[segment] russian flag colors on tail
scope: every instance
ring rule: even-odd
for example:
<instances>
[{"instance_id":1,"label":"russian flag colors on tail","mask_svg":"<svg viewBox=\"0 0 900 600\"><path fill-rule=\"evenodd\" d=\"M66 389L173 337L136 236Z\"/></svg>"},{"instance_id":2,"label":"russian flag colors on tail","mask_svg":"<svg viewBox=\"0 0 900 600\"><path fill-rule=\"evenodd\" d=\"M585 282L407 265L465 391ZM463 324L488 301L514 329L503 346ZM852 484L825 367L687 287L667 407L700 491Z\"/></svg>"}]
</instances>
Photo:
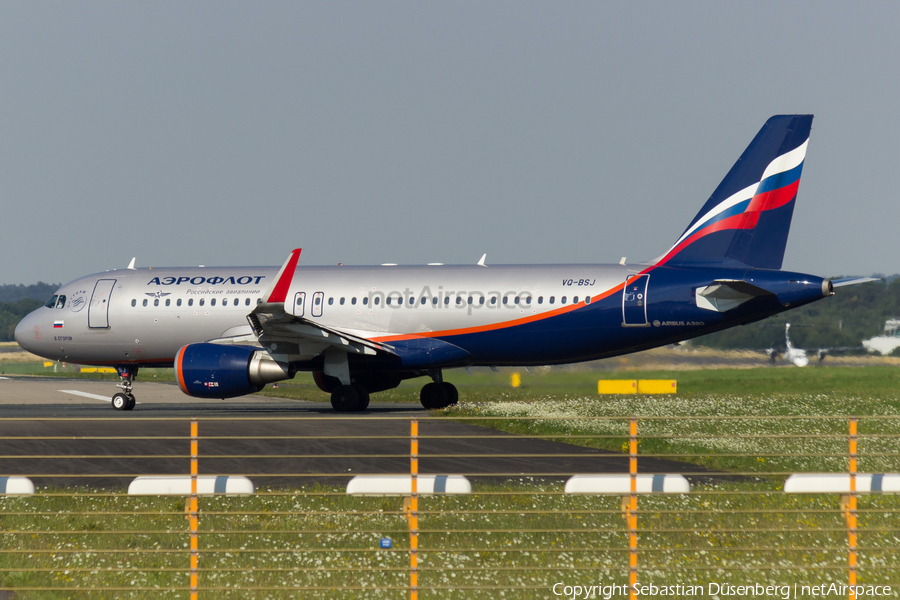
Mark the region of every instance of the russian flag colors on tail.
<instances>
[{"instance_id":1,"label":"russian flag colors on tail","mask_svg":"<svg viewBox=\"0 0 900 600\"><path fill-rule=\"evenodd\" d=\"M781 268L793 211L811 128L813 115L778 115L768 120L676 243L657 263L671 265L745 266L768 269Z\"/></svg>"}]
</instances>

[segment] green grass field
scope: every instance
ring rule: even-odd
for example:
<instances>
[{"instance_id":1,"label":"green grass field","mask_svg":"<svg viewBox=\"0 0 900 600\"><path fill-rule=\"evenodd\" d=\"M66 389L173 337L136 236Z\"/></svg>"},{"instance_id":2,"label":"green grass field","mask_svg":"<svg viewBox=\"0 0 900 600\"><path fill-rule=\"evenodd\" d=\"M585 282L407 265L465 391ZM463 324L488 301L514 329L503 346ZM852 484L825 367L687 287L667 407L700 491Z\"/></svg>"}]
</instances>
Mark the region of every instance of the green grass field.
<instances>
[{"instance_id":1,"label":"green grass field","mask_svg":"<svg viewBox=\"0 0 900 600\"><path fill-rule=\"evenodd\" d=\"M408 585L408 533L399 498L349 498L338 489L317 487L245 498L201 498L199 583L204 598L396 598L409 597L401 588ZM627 583L628 543L618 497L562 496L559 485L523 480L503 486L477 486L474 496L423 498L420 505L420 582L422 598L478 598L488 594L516 598L548 598L553 583ZM639 581L643 583L705 585L713 581L740 584L813 584L846 581L846 529L835 497L758 494L751 484L703 485L690 495L642 497L639 502ZM119 588L123 591L90 594L101 598L188 597L184 589L164 593L154 588L186 588L188 528L181 498L59 497L46 495L23 499L2 499L2 581L5 588L54 588L58 590L20 591L24 598L69 598L74 588ZM860 498L860 583L897 583L900 502L893 496ZM390 536L395 546L390 550L378 549L379 539Z\"/></svg>"},{"instance_id":2,"label":"green grass field","mask_svg":"<svg viewBox=\"0 0 900 600\"><path fill-rule=\"evenodd\" d=\"M449 372L463 399L458 407L430 413L435 418L491 417L489 421L467 421L523 434L546 435L568 442L622 452L630 415L639 417L639 455L664 455L709 468L750 475L722 482L696 481L691 494L639 498L639 582L658 585L723 583L775 585L847 583L847 534L837 495L788 496L781 491L787 471L847 472L847 415L860 417L860 472L899 472L900 371L887 367L812 367L604 373L556 369L521 372L522 386L510 387L510 371ZM200 538L201 598L408 598L404 586L408 584L408 536L399 498L350 498L338 487L313 486L301 490L269 489L251 498L201 498ZM420 598L553 598L553 583L598 585L627 582L627 537L618 497L564 496L561 482L532 480L527 475L502 485L474 482L475 494L467 497L423 497L420 527ZM71 496L72 490L44 490L33 498L0 498L0 587L19 589L14 598L69 598L76 588L123 588L83 595L102 598L187 597L188 531L183 498L131 498L98 494ZM863 494L860 498L859 582L894 584L891 597L900 597L900 497ZM595 382L600 378L678 379L678 395L600 397ZM327 396L301 377L264 394L327 402ZM374 400L416 402L420 382L411 382ZM392 550L378 550L378 540L386 535L395 541ZM53 587L56 591L22 590Z\"/></svg>"}]
</instances>

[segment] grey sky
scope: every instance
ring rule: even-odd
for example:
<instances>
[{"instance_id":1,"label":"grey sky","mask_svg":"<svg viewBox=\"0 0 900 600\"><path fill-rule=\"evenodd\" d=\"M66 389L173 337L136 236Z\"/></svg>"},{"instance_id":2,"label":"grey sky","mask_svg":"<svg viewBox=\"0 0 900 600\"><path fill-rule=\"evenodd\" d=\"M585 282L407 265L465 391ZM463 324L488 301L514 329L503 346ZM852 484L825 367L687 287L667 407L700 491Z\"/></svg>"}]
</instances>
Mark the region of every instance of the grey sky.
<instances>
[{"instance_id":1,"label":"grey sky","mask_svg":"<svg viewBox=\"0 0 900 600\"><path fill-rule=\"evenodd\" d=\"M133 255L140 266L281 264L292 247L303 247L302 264L473 263L486 251L489 263L611 262L648 259L662 253L678 237L767 117L778 113L813 112L816 116L784 267L824 275L900 271L897 200L894 194L900 132L898 77L900 3L752 2L432 3L4 2L0 2L0 283L64 282L86 274L126 266Z\"/></svg>"}]
</instances>

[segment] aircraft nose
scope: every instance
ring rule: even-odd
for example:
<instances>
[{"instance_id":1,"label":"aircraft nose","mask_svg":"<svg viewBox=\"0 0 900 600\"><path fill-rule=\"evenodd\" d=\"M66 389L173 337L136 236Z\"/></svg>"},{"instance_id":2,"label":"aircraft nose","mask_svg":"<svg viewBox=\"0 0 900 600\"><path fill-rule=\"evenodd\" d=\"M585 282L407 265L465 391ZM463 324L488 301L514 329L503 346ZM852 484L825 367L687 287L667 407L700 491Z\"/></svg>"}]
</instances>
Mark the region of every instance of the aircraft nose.
<instances>
[{"instance_id":1,"label":"aircraft nose","mask_svg":"<svg viewBox=\"0 0 900 600\"><path fill-rule=\"evenodd\" d=\"M15 340L22 349L29 350L28 344L33 336L33 327L31 315L27 315L19 322L15 329L14 334Z\"/></svg>"}]
</instances>

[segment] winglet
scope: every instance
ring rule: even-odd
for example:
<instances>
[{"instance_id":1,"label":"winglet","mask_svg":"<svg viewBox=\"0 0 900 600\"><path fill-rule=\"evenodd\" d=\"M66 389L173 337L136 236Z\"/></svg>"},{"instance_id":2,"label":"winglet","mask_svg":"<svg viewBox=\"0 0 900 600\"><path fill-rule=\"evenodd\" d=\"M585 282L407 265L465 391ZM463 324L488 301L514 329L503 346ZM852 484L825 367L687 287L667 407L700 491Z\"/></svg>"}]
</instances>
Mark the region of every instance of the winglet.
<instances>
[{"instance_id":1,"label":"winglet","mask_svg":"<svg viewBox=\"0 0 900 600\"><path fill-rule=\"evenodd\" d=\"M299 248L293 250L278 273L272 286L266 293L266 303L283 303L285 300L292 281L301 251Z\"/></svg>"},{"instance_id":2,"label":"winglet","mask_svg":"<svg viewBox=\"0 0 900 600\"><path fill-rule=\"evenodd\" d=\"M486 257L486 253L485 253L478 262L476 266L487 267L486 263L485 265Z\"/></svg>"},{"instance_id":3,"label":"winglet","mask_svg":"<svg viewBox=\"0 0 900 600\"><path fill-rule=\"evenodd\" d=\"M135 265L136 257L133 257L130 262L127 268L129 270L136 270Z\"/></svg>"}]
</instances>

